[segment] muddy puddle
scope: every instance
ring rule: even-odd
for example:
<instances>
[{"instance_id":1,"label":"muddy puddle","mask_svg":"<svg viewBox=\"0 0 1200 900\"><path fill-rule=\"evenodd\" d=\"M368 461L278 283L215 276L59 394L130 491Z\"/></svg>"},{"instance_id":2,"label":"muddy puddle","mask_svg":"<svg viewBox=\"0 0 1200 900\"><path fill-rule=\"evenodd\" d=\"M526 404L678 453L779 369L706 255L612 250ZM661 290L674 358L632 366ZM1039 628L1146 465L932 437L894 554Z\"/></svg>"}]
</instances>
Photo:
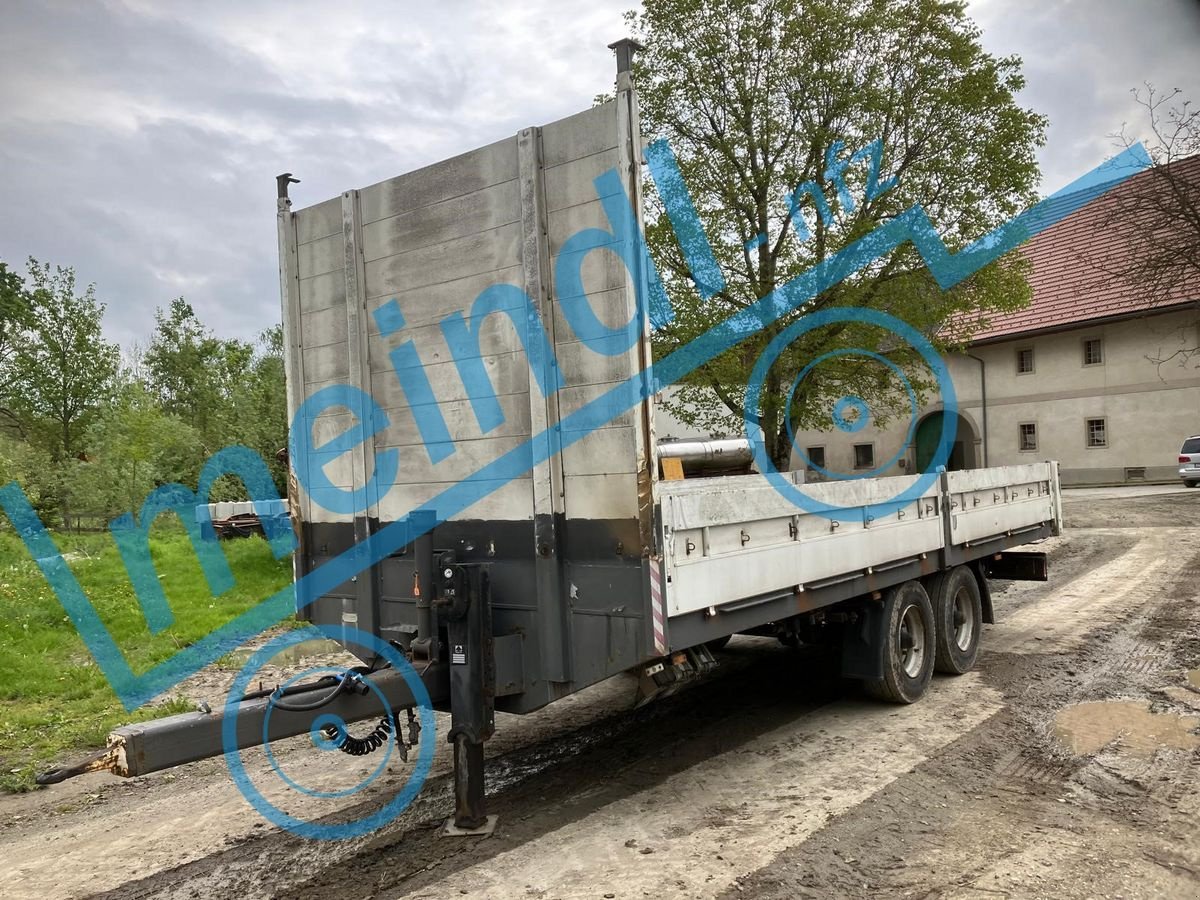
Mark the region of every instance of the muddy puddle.
<instances>
[{"instance_id":1,"label":"muddy puddle","mask_svg":"<svg viewBox=\"0 0 1200 900\"><path fill-rule=\"evenodd\" d=\"M1187 675L1187 679L1190 686L1195 690L1200 691L1200 669L1196 669L1188 672Z\"/></svg>"},{"instance_id":2,"label":"muddy puddle","mask_svg":"<svg viewBox=\"0 0 1200 900\"><path fill-rule=\"evenodd\" d=\"M342 654L346 652L339 644L334 641L322 638L300 641L283 649L273 656L270 662L276 666L290 666L314 657ZM228 666L240 667L245 665L257 650L252 648L243 648L234 651L227 655L224 660Z\"/></svg>"},{"instance_id":3,"label":"muddy puddle","mask_svg":"<svg viewBox=\"0 0 1200 900\"><path fill-rule=\"evenodd\" d=\"M1200 735L1191 733L1200 726L1200 716L1189 716L1172 713L1154 713L1147 702L1133 701L1103 701L1078 704L1060 711L1056 718L1055 731L1060 741L1076 755L1093 754L1115 742L1121 751L1140 756L1149 756L1159 749L1192 749L1200 746Z\"/></svg>"}]
</instances>

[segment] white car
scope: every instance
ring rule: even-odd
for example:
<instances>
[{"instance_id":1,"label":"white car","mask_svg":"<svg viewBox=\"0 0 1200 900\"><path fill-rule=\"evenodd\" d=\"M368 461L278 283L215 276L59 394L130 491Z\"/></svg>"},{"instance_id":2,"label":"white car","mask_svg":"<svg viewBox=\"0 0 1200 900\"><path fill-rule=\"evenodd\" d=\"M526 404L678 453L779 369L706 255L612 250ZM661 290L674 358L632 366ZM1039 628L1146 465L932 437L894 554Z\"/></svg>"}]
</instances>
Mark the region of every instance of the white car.
<instances>
[{"instance_id":1,"label":"white car","mask_svg":"<svg viewBox=\"0 0 1200 900\"><path fill-rule=\"evenodd\" d=\"M1190 488L1200 484L1200 435L1194 435L1185 440L1179 453L1178 460L1180 465L1179 474L1185 485Z\"/></svg>"}]
</instances>

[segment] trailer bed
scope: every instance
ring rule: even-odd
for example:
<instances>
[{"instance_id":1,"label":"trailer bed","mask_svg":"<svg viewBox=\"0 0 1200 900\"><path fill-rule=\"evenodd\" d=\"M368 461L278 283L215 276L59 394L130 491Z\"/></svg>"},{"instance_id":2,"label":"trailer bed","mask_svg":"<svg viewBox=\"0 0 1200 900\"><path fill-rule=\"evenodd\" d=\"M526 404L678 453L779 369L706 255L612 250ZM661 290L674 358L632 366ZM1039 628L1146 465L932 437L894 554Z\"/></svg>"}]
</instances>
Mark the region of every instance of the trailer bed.
<instances>
[{"instance_id":1,"label":"trailer bed","mask_svg":"<svg viewBox=\"0 0 1200 900\"><path fill-rule=\"evenodd\" d=\"M962 559L975 558L992 544L1010 546L1012 540L1058 524L1060 503L1056 465L1045 463L944 473L909 503L884 515L868 512L913 487L920 475L809 484L799 488L816 502L857 512L853 517L834 519L804 510L776 490L762 475L658 482L663 537L664 599L669 617L683 615L778 592L801 594L850 577L880 573L914 560L939 559L947 552Z\"/></svg>"}]
</instances>

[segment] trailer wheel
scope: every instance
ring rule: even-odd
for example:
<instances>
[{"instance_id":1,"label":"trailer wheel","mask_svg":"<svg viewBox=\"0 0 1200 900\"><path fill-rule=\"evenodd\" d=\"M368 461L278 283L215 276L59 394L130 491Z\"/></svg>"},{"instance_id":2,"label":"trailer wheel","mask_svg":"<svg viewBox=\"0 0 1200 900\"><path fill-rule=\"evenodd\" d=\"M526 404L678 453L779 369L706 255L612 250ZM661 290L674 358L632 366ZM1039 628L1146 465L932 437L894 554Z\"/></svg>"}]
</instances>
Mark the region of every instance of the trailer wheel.
<instances>
[{"instance_id":1,"label":"trailer wheel","mask_svg":"<svg viewBox=\"0 0 1200 900\"><path fill-rule=\"evenodd\" d=\"M883 678L864 680L865 691L878 699L905 704L916 702L923 696L931 678L935 659L935 630L932 604L925 590L918 581L909 581L887 590L883 601L882 658Z\"/></svg>"},{"instance_id":2,"label":"trailer wheel","mask_svg":"<svg viewBox=\"0 0 1200 900\"><path fill-rule=\"evenodd\" d=\"M973 572L966 566L960 565L936 579L930 586L936 626L936 652L935 669L939 672L958 675L968 672L976 662L982 625L982 606L980 590Z\"/></svg>"}]
</instances>

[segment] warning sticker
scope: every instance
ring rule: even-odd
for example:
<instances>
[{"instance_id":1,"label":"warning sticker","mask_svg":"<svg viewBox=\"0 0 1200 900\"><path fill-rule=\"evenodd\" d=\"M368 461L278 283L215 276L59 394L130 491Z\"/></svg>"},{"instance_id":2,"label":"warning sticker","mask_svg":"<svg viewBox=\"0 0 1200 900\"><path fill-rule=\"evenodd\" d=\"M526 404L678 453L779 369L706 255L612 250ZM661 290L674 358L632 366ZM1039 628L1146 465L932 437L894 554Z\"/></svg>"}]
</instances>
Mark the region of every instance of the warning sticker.
<instances>
[{"instance_id":1,"label":"warning sticker","mask_svg":"<svg viewBox=\"0 0 1200 900\"><path fill-rule=\"evenodd\" d=\"M453 646L451 654L451 664L464 665L466 664L466 655L464 651L463 645L456 645Z\"/></svg>"}]
</instances>

